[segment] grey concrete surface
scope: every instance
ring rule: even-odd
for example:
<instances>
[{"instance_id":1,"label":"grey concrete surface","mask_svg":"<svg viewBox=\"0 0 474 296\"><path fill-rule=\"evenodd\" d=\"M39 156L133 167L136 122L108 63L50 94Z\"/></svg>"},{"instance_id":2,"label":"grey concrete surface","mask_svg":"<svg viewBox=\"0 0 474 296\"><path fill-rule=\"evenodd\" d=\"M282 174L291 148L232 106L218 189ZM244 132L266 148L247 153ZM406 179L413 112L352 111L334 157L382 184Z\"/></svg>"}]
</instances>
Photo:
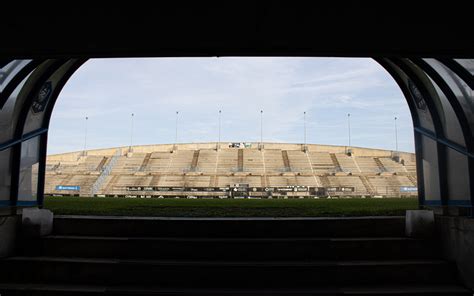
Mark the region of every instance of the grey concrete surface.
<instances>
[{"instance_id":1,"label":"grey concrete surface","mask_svg":"<svg viewBox=\"0 0 474 296\"><path fill-rule=\"evenodd\" d=\"M436 233L442 245L443 252L446 259L455 261L457 264L460 276L465 285L474 290L474 218L464 217L458 217L436 216Z\"/></svg>"},{"instance_id":2,"label":"grey concrete surface","mask_svg":"<svg viewBox=\"0 0 474 296\"><path fill-rule=\"evenodd\" d=\"M36 237L45 236L51 234L53 229L53 219L54 215L51 211L46 209L32 208L24 208L22 214L22 229L23 235L30 237Z\"/></svg>"},{"instance_id":3,"label":"grey concrete surface","mask_svg":"<svg viewBox=\"0 0 474 296\"><path fill-rule=\"evenodd\" d=\"M12 254L14 250L18 232L19 228L19 217L16 215L11 215L9 216L0 216L0 257L4 257L8 256Z\"/></svg>"},{"instance_id":4,"label":"grey concrete surface","mask_svg":"<svg viewBox=\"0 0 474 296\"><path fill-rule=\"evenodd\" d=\"M431 238L434 234L434 215L433 211L427 210L406 210L406 236L414 238Z\"/></svg>"}]
</instances>

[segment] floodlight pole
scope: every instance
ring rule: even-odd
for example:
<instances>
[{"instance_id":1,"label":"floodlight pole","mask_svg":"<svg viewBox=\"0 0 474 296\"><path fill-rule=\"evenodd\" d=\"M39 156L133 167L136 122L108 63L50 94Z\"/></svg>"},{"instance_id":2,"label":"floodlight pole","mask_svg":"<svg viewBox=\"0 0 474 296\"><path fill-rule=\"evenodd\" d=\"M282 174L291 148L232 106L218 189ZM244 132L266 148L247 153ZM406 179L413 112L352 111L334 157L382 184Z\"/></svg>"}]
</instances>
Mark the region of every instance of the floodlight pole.
<instances>
[{"instance_id":1,"label":"floodlight pole","mask_svg":"<svg viewBox=\"0 0 474 296\"><path fill-rule=\"evenodd\" d=\"M175 131L175 149L177 148L178 134L178 117L179 111L176 111L176 116Z\"/></svg>"},{"instance_id":2,"label":"floodlight pole","mask_svg":"<svg viewBox=\"0 0 474 296\"><path fill-rule=\"evenodd\" d=\"M85 120L85 129L84 144L84 148L83 155L86 156L87 152L86 153L87 137L87 128L88 118L86 115Z\"/></svg>"},{"instance_id":3,"label":"floodlight pole","mask_svg":"<svg viewBox=\"0 0 474 296\"><path fill-rule=\"evenodd\" d=\"M348 119L348 147L352 146L351 145L351 132L350 117L351 116L349 112L347 115Z\"/></svg>"},{"instance_id":4,"label":"floodlight pole","mask_svg":"<svg viewBox=\"0 0 474 296\"><path fill-rule=\"evenodd\" d=\"M306 112L304 112L304 144L306 147Z\"/></svg>"},{"instance_id":5,"label":"floodlight pole","mask_svg":"<svg viewBox=\"0 0 474 296\"><path fill-rule=\"evenodd\" d=\"M131 113L131 127L130 142L129 152L132 152L133 140L133 133L134 117L134 113Z\"/></svg>"},{"instance_id":6,"label":"floodlight pole","mask_svg":"<svg viewBox=\"0 0 474 296\"><path fill-rule=\"evenodd\" d=\"M220 149L221 135L221 110L219 110L218 119L218 144L216 150Z\"/></svg>"},{"instance_id":7,"label":"floodlight pole","mask_svg":"<svg viewBox=\"0 0 474 296\"><path fill-rule=\"evenodd\" d=\"M397 117L394 118L395 128L395 136L396 150L394 151L398 151L398 136L397 121Z\"/></svg>"},{"instance_id":8,"label":"floodlight pole","mask_svg":"<svg viewBox=\"0 0 474 296\"><path fill-rule=\"evenodd\" d=\"M260 141L260 149L264 148L263 147L263 110L260 111L261 117L261 126Z\"/></svg>"}]
</instances>

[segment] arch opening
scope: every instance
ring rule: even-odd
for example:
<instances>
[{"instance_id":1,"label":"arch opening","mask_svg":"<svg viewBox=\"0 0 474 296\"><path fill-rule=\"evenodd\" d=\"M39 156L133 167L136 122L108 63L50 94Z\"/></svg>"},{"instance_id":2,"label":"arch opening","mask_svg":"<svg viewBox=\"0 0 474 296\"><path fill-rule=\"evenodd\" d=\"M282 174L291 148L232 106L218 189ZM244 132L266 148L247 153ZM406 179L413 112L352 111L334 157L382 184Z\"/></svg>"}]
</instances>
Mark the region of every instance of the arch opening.
<instances>
[{"instance_id":1,"label":"arch opening","mask_svg":"<svg viewBox=\"0 0 474 296\"><path fill-rule=\"evenodd\" d=\"M419 183L419 202L421 206L428 206L465 211L472 215L473 191L473 161L472 138L473 132L472 111L472 73L469 60L378 58L375 60L383 66L399 85L408 102L414 125L417 172ZM44 176L46 168L46 151L48 127L54 103L69 78L87 59L64 60L25 60L8 62L2 69L1 84L2 122L6 128L2 134L1 151L4 165L2 191L9 199L1 201L4 206L42 205L44 193ZM23 183L33 164L38 166L38 184ZM37 189L36 197L31 190L31 185Z\"/></svg>"}]
</instances>

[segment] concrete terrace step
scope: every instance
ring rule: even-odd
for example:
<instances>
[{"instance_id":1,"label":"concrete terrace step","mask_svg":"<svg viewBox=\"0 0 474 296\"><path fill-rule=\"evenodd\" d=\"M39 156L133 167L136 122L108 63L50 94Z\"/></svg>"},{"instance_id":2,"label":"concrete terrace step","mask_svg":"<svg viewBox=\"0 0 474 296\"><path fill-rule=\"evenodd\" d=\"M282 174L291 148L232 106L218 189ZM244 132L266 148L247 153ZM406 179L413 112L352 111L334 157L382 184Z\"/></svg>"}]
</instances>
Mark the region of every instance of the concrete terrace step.
<instances>
[{"instance_id":1,"label":"concrete terrace step","mask_svg":"<svg viewBox=\"0 0 474 296\"><path fill-rule=\"evenodd\" d=\"M205 288L298 288L307 288L336 285L405 284L429 285L434 284L453 284L457 283L455 266L446 262L437 260L362 261L273 261L269 262L257 261L222 261L216 262L202 261L96 259L49 257L14 257L0 260L0 283L46 283L51 282L60 284L143 285L158 285L162 287Z\"/></svg>"},{"instance_id":2,"label":"concrete terrace step","mask_svg":"<svg viewBox=\"0 0 474 296\"><path fill-rule=\"evenodd\" d=\"M379 286L337 287L323 287L311 289L263 289L259 290L251 289L198 289L168 288L149 286L142 287L130 286L98 286L33 284L0 284L0 292L3 295L160 295L164 296L181 295L195 296L200 295L253 296L269 295L276 296L290 296L297 295L301 296L320 295L357 295L361 296L370 295L389 295L393 296L402 295L408 296L437 295L441 296L456 295L472 295L473 292L457 286L443 285L431 285L427 286L421 285L405 286L401 285Z\"/></svg>"},{"instance_id":3,"label":"concrete terrace step","mask_svg":"<svg viewBox=\"0 0 474 296\"><path fill-rule=\"evenodd\" d=\"M36 242L25 244L32 247L25 254L70 257L104 258L181 259L224 260L322 260L362 260L405 259L429 259L436 258L438 254L437 250L429 242L402 237L398 238L172 238L128 237L65 236L56 235L43 238Z\"/></svg>"},{"instance_id":4,"label":"concrete terrace step","mask_svg":"<svg viewBox=\"0 0 474 296\"><path fill-rule=\"evenodd\" d=\"M187 218L153 217L97 216L54 216L54 234L61 235L108 236L139 237L400 237L404 236L405 224L405 217L352 217L322 218Z\"/></svg>"}]
</instances>

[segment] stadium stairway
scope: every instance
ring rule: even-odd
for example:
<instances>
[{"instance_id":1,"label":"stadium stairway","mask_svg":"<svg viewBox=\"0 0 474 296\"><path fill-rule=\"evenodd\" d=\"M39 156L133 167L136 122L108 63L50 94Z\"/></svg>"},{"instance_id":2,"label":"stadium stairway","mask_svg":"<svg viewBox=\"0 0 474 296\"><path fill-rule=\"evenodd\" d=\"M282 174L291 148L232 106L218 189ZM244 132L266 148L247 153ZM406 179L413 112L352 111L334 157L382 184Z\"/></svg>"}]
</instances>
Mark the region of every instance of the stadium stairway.
<instances>
[{"instance_id":1,"label":"stadium stairway","mask_svg":"<svg viewBox=\"0 0 474 296\"><path fill-rule=\"evenodd\" d=\"M330 153L330 155L334 168L335 166L336 172L341 172L342 170L342 168L335 154L334 153Z\"/></svg>"},{"instance_id":2,"label":"stadium stairway","mask_svg":"<svg viewBox=\"0 0 474 296\"><path fill-rule=\"evenodd\" d=\"M465 290L457 280L456 266L441 259L436 242L404 237L404 217L318 218L162 218L59 216L54 219L54 234L39 239L24 241L17 256L0 260L0 295L7 295L256 295L472 295L472 291Z\"/></svg>"},{"instance_id":3,"label":"stadium stairway","mask_svg":"<svg viewBox=\"0 0 474 296\"><path fill-rule=\"evenodd\" d=\"M373 158L378 167L379 167L381 173L382 172L386 172L387 170L379 158L375 157L376 158Z\"/></svg>"},{"instance_id":4,"label":"stadium stairway","mask_svg":"<svg viewBox=\"0 0 474 296\"><path fill-rule=\"evenodd\" d=\"M150 160L152 153L147 153L144 158L142 164L141 163L139 170L137 171L144 172L150 161Z\"/></svg>"},{"instance_id":5,"label":"stadium stairway","mask_svg":"<svg viewBox=\"0 0 474 296\"><path fill-rule=\"evenodd\" d=\"M108 159L109 158L104 156L101 160L97 167L95 171L101 172L107 162Z\"/></svg>"}]
</instances>

